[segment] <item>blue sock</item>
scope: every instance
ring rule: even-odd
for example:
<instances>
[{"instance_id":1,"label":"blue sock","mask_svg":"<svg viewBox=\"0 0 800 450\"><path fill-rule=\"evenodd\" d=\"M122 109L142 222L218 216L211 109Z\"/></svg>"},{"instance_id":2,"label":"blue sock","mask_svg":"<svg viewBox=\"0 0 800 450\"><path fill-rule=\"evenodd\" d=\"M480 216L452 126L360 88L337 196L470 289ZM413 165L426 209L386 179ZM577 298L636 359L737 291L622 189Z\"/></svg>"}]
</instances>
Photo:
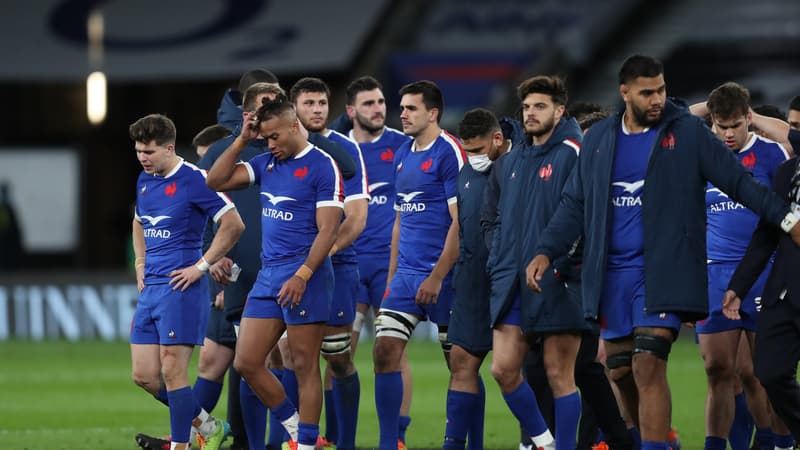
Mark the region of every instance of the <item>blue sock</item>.
<instances>
[{"instance_id":1,"label":"blue sock","mask_svg":"<svg viewBox=\"0 0 800 450\"><path fill-rule=\"evenodd\" d=\"M640 433L638 429L639 428L634 427L629 429L628 430L634 442L634 449L636 450L640 450L642 447L642 442Z\"/></svg>"},{"instance_id":2,"label":"blue sock","mask_svg":"<svg viewBox=\"0 0 800 450\"><path fill-rule=\"evenodd\" d=\"M287 397L291 401L293 405L298 405L299 403L298 385L295 371L291 369L284 368L283 373L281 379L281 384L282 384Z\"/></svg>"},{"instance_id":3,"label":"blue sock","mask_svg":"<svg viewBox=\"0 0 800 450\"><path fill-rule=\"evenodd\" d=\"M512 413L522 425L529 436L537 436L549 430L538 407L538 404L534 392L528 383L523 381L514 391L503 395L504 399Z\"/></svg>"},{"instance_id":4,"label":"blue sock","mask_svg":"<svg viewBox=\"0 0 800 450\"><path fill-rule=\"evenodd\" d=\"M794 440L791 434L787 435L783 435L773 434L774 438L774 447L787 448L792 448L794 444Z\"/></svg>"},{"instance_id":5,"label":"blue sock","mask_svg":"<svg viewBox=\"0 0 800 450\"><path fill-rule=\"evenodd\" d=\"M210 413L215 407L221 394L223 383L218 383L198 376L192 390L197 401L203 409Z\"/></svg>"},{"instance_id":6,"label":"blue sock","mask_svg":"<svg viewBox=\"0 0 800 450\"><path fill-rule=\"evenodd\" d=\"M325 436L329 441L333 443L337 442L338 436L338 429L337 414L334 397L333 389L325 389L324 392L325 420Z\"/></svg>"},{"instance_id":7,"label":"blue sock","mask_svg":"<svg viewBox=\"0 0 800 450\"><path fill-rule=\"evenodd\" d=\"M757 427L755 434L755 441L759 448L760 449L767 449L772 450L774 447L774 435L770 427L762 428Z\"/></svg>"},{"instance_id":8,"label":"blue sock","mask_svg":"<svg viewBox=\"0 0 800 450\"><path fill-rule=\"evenodd\" d=\"M556 432L555 437L557 450L574 450L577 443L577 434L581 411L581 398L579 392L576 391L571 394L554 399L555 419L555 428Z\"/></svg>"},{"instance_id":9,"label":"blue sock","mask_svg":"<svg viewBox=\"0 0 800 450\"><path fill-rule=\"evenodd\" d=\"M270 447L279 448L284 440L285 429L274 413L269 413L269 435L267 441L267 443ZM270 370L277 379L281 381L283 370L281 369L272 368Z\"/></svg>"},{"instance_id":10,"label":"blue sock","mask_svg":"<svg viewBox=\"0 0 800 450\"><path fill-rule=\"evenodd\" d=\"M193 420L195 416L196 403L191 388L187 386L167 393L169 404L171 431L171 437L173 442L182 443L188 443Z\"/></svg>"},{"instance_id":11,"label":"blue sock","mask_svg":"<svg viewBox=\"0 0 800 450\"><path fill-rule=\"evenodd\" d=\"M403 389L401 371L395 372L375 374L375 384L374 388L375 402L379 425L379 448L382 450L396 450L400 425L399 411L402 401Z\"/></svg>"},{"instance_id":12,"label":"blue sock","mask_svg":"<svg viewBox=\"0 0 800 450\"><path fill-rule=\"evenodd\" d=\"M312 424L299 422L298 427L298 444L303 445L308 445L315 446L317 439L319 435L319 428L318 424Z\"/></svg>"},{"instance_id":13,"label":"blue sock","mask_svg":"<svg viewBox=\"0 0 800 450\"><path fill-rule=\"evenodd\" d=\"M450 389L447 393L446 412L446 428L443 449L464 449L476 405L479 403L479 395Z\"/></svg>"},{"instance_id":14,"label":"blue sock","mask_svg":"<svg viewBox=\"0 0 800 450\"><path fill-rule=\"evenodd\" d=\"M162 387L157 394L153 395L156 400L167 406L169 406L169 402L167 392L165 387Z\"/></svg>"},{"instance_id":15,"label":"blue sock","mask_svg":"<svg viewBox=\"0 0 800 450\"><path fill-rule=\"evenodd\" d=\"M732 425L728 437L732 450L747 450L750 446L750 442L753 432L753 423L746 402L745 394L742 392L735 396L735 410Z\"/></svg>"},{"instance_id":16,"label":"blue sock","mask_svg":"<svg viewBox=\"0 0 800 450\"><path fill-rule=\"evenodd\" d=\"M338 409L337 416L339 432L338 439L336 443L337 449L342 449L346 450L355 449L355 443L359 409L360 395L360 380L357 372L354 372L351 376L340 378L333 377L335 405Z\"/></svg>"},{"instance_id":17,"label":"blue sock","mask_svg":"<svg viewBox=\"0 0 800 450\"><path fill-rule=\"evenodd\" d=\"M665 442L643 441L642 442L641 450L670 450L669 445Z\"/></svg>"},{"instance_id":18,"label":"blue sock","mask_svg":"<svg viewBox=\"0 0 800 450\"><path fill-rule=\"evenodd\" d=\"M726 450L727 446L727 443L725 439L719 437L707 436L705 439L705 445L704 450Z\"/></svg>"},{"instance_id":19,"label":"blue sock","mask_svg":"<svg viewBox=\"0 0 800 450\"><path fill-rule=\"evenodd\" d=\"M483 450L485 411L485 387L481 377L479 375L478 380L478 386L479 390L478 397L478 402L473 409L472 419L468 433L467 446L467 450Z\"/></svg>"},{"instance_id":20,"label":"blue sock","mask_svg":"<svg viewBox=\"0 0 800 450\"><path fill-rule=\"evenodd\" d=\"M266 417L267 409L249 386L244 379L240 380L240 403L242 411L242 418L250 448L260 448L264 447L264 443L266 431ZM283 433L283 427L281 427L281 437Z\"/></svg>"},{"instance_id":21,"label":"blue sock","mask_svg":"<svg viewBox=\"0 0 800 450\"><path fill-rule=\"evenodd\" d=\"M411 420L411 416L399 416L399 423L398 436L399 440L405 443L406 439L406 432L410 424Z\"/></svg>"}]
</instances>

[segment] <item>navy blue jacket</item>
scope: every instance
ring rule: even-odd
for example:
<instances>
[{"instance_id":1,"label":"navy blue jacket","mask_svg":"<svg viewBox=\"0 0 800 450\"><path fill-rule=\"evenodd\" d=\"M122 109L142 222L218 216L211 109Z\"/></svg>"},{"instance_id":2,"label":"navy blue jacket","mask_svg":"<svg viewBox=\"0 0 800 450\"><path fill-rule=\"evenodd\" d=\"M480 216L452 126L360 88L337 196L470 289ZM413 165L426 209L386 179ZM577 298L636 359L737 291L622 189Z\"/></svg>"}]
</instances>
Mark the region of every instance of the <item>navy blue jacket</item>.
<instances>
[{"instance_id":1,"label":"navy blue jacket","mask_svg":"<svg viewBox=\"0 0 800 450\"><path fill-rule=\"evenodd\" d=\"M707 270L706 266L705 189L709 181L738 202L748 207L774 224L779 224L789 209L783 201L752 177L727 147L715 137L700 119L691 115L688 110L668 100L666 104L647 166L643 196L642 216L644 235L645 304L649 313L675 312L685 321L700 320L708 315ZM582 291L585 317L597 319L606 274L611 215L611 187L617 131L620 127L624 108L620 108L614 115L594 125L585 136L579 161L565 189L561 204L542 236L536 251L553 259L568 252L576 238L583 233L585 238L582 272Z\"/></svg>"},{"instance_id":2,"label":"navy blue jacket","mask_svg":"<svg viewBox=\"0 0 800 450\"><path fill-rule=\"evenodd\" d=\"M240 134L242 122L242 110L241 106L242 102L241 93L235 89L228 89L221 100L220 105L217 111L217 123L231 130L232 134L236 135Z\"/></svg>"},{"instance_id":3,"label":"navy blue jacket","mask_svg":"<svg viewBox=\"0 0 800 450\"><path fill-rule=\"evenodd\" d=\"M454 304L466 309L480 317L486 317L489 313L489 305L490 283L486 268L489 250L485 244L481 230L481 207L484 193L492 167L486 172L479 172L473 169L471 165L466 163L458 174L458 194L457 199L459 223L459 253L454 269L455 300ZM491 347L490 341L487 349Z\"/></svg>"},{"instance_id":4,"label":"navy blue jacket","mask_svg":"<svg viewBox=\"0 0 800 450\"><path fill-rule=\"evenodd\" d=\"M527 264L533 259L540 236L558 207L563 189L577 160L582 134L577 122L571 117L560 120L547 142L541 146L534 146L529 142L518 146L501 158L502 162L497 171L499 198L489 261L487 267L491 275L491 315L493 324L507 313L517 296L521 296L521 315L538 314L535 309L544 303L535 299L540 295L550 298L562 298L566 293L563 280L559 281L552 270L547 271L542 282L553 289L544 289L541 295L526 287L525 272ZM554 264L566 273L570 273L568 257L563 257Z\"/></svg>"},{"instance_id":5,"label":"navy blue jacket","mask_svg":"<svg viewBox=\"0 0 800 450\"><path fill-rule=\"evenodd\" d=\"M231 321L236 321L240 320L246 298L252 286L261 267L261 212L260 189L257 184L240 190L236 190L225 192L234 203L245 225L245 229L240 238L227 255L242 268L238 281L225 287L225 308L226 318ZM235 136L228 136L213 144L204 156L197 164L201 169L208 170L225 150L233 143ZM261 139L254 139L242 152L239 159L246 161L266 151L265 141ZM241 123L241 112L239 116Z\"/></svg>"}]
</instances>

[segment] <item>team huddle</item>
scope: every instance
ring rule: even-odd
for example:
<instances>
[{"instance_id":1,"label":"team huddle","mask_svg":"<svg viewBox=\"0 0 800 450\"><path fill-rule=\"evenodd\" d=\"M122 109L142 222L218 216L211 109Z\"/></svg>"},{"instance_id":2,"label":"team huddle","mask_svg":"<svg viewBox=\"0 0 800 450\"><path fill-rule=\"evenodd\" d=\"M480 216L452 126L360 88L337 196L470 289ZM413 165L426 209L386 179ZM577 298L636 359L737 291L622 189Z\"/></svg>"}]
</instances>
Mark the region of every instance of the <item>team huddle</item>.
<instances>
[{"instance_id":1,"label":"team huddle","mask_svg":"<svg viewBox=\"0 0 800 450\"><path fill-rule=\"evenodd\" d=\"M196 166L175 155L176 126L165 115L147 115L129 127L143 171L137 181L133 236L139 300L130 330L133 381L169 407L171 436L166 440L139 434L135 439L143 449L189 449L193 436L202 450L217 450L231 434L234 449L355 449L361 387L353 358L367 313L374 312L374 394L381 450L406 449L412 381L406 346L420 320L437 324L445 367L450 373L442 449L483 449L485 389L478 370L491 350L491 372L521 429L520 449L678 449L681 445L671 424L671 399L666 373L669 353L683 323L694 325L708 378L705 449L791 449L800 437L800 391L795 378L800 349L798 277L791 277L792 257L800 257L800 167L790 155L800 148L800 133L783 120L753 112L746 88L727 82L710 93L707 101L690 107L666 95L663 66L651 57L635 55L625 60L619 72L620 107L615 111L569 109L565 83L556 76L533 76L517 86L521 117L500 119L483 108L465 112L454 136L439 126L445 103L439 87L429 80L414 82L399 89L402 131L385 126L386 106L382 85L370 76L354 79L346 89L346 115L329 122L330 87L319 78L302 78L286 93L270 71L250 70L223 98L216 124L194 137L200 160ZM226 372L230 372L228 422L212 416ZM188 366L195 345L203 345L196 384L189 386ZM319 432L323 401L325 405L325 435Z\"/></svg>"}]
</instances>

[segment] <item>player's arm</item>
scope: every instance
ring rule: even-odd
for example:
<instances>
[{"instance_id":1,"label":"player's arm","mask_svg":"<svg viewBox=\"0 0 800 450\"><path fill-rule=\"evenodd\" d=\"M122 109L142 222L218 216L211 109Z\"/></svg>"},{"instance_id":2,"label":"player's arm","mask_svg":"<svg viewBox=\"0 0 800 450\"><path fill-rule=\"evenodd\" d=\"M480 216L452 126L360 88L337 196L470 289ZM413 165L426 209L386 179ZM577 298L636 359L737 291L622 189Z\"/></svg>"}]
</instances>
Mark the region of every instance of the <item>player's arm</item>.
<instances>
[{"instance_id":1,"label":"player's arm","mask_svg":"<svg viewBox=\"0 0 800 450\"><path fill-rule=\"evenodd\" d=\"M756 113L751 110L752 118L752 123L754 127L760 130L769 138L779 143L789 152L790 156L794 155L796 151L800 150L793 148L792 144L789 139L789 135L790 125L786 122L780 119L766 116Z\"/></svg>"},{"instance_id":2,"label":"player's arm","mask_svg":"<svg viewBox=\"0 0 800 450\"><path fill-rule=\"evenodd\" d=\"M218 221L218 228L213 240L208 248L201 258L194 265L171 272L168 276L172 277L169 283L173 288L173 290L180 290L184 291L193 283L201 278L209 269L211 265L223 258L238 240L244 230L245 227L236 209L231 208L220 217Z\"/></svg>"},{"instance_id":3,"label":"player's arm","mask_svg":"<svg viewBox=\"0 0 800 450\"><path fill-rule=\"evenodd\" d=\"M346 200L344 204L344 213L345 217L339 227L336 239L330 251L330 255L336 254L336 252L349 246L356 240L366 226L366 222L368 210L368 200L364 198L359 198L348 201Z\"/></svg>"},{"instance_id":4,"label":"player's arm","mask_svg":"<svg viewBox=\"0 0 800 450\"><path fill-rule=\"evenodd\" d=\"M692 115L705 119L709 116L710 112L705 101L704 101L689 105L689 110Z\"/></svg>"},{"instance_id":5,"label":"player's arm","mask_svg":"<svg viewBox=\"0 0 800 450\"><path fill-rule=\"evenodd\" d=\"M444 246L439 258L433 268L430 275L425 279L418 289L416 297L417 303L421 304L436 303L441 287L442 282L455 263L458 256L459 234L458 211L457 203L453 202L447 206L451 217L451 222L446 237Z\"/></svg>"},{"instance_id":6,"label":"player's arm","mask_svg":"<svg viewBox=\"0 0 800 450\"><path fill-rule=\"evenodd\" d=\"M323 263L336 239L342 214L342 208L337 206L324 206L316 208L316 221L318 232L312 244L307 257L304 262L293 276L285 282L278 294L278 301L283 307L291 303L295 305L299 304L305 291L307 282L313 274Z\"/></svg>"},{"instance_id":7,"label":"player's arm","mask_svg":"<svg viewBox=\"0 0 800 450\"><path fill-rule=\"evenodd\" d=\"M256 117L256 112L243 112L243 121L242 128L240 133L226 150L219 156L207 174L206 179L207 186L218 192L244 188L250 185L252 181L251 176L247 168L244 164L238 164L242 152L252 140L259 136L257 125L254 121Z\"/></svg>"},{"instance_id":8,"label":"player's arm","mask_svg":"<svg viewBox=\"0 0 800 450\"><path fill-rule=\"evenodd\" d=\"M392 233L390 249L390 257L387 278L387 289L396 272L398 265L399 248L400 226L400 212L397 210L395 220L392 229Z\"/></svg>"},{"instance_id":9,"label":"player's arm","mask_svg":"<svg viewBox=\"0 0 800 450\"><path fill-rule=\"evenodd\" d=\"M145 244L143 227L140 221L135 218L134 217L132 225L132 240L135 259L135 263L134 261L137 283L137 288L140 293L144 286L144 272L145 264L146 244Z\"/></svg>"}]
</instances>

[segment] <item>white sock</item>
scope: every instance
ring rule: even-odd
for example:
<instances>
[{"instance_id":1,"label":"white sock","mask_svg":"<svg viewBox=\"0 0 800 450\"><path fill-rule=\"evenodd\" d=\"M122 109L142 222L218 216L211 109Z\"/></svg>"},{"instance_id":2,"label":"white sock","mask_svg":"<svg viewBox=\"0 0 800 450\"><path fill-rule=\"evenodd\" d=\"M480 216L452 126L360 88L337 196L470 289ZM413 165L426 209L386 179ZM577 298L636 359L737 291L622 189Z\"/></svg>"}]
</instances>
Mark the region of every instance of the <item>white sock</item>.
<instances>
[{"instance_id":1,"label":"white sock","mask_svg":"<svg viewBox=\"0 0 800 450\"><path fill-rule=\"evenodd\" d=\"M183 445L187 446L184 448L187 450L191 450L191 444L189 443L179 443L172 441L170 443L170 450L175 450L178 446L179 445Z\"/></svg>"},{"instance_id":2,"label":"white sock","mask_svg":"<svg viewBox=\"0 0 800 450\"><path fill-rule=\"evenodd\" d=\"M289 435L291 440L296 441L298 440L298 433L299 415L296 411L292 416L285 420L281 422L284 427Z\"/></svg>"},{"instance_id":3,"label":"white sock","mask_svg":"<svg viewBox=\"0 0 800 450\"><path fill-rule=\"evenodd\" d=\"M313 450L315 449L315 445L312 445L298 444L298 450Z\"/></svg>"},{"instance_id":4,"label":"white sock","mask_svg":"<svg viewBox=\"0 0 800 450\"><path fill-rule=\"evenodd\" d=\"M537 436L530 436L535 446L539 448L543 448L545 450L555 450L555 442L553 437L548 428L544 432Z\"/></svg>"},{"instance_id":5,"label":"white sock","mask_svg":"<svg viewBox=\"0 0 800 450\"><path fill-rule=\"evenodd\" d=\"M201 410L197 417L202 423L196 427L197 431L201 436L206 437L214 433L216 429L216 419L208 414L203 408Z\"/></svg>"}]
</instances>

